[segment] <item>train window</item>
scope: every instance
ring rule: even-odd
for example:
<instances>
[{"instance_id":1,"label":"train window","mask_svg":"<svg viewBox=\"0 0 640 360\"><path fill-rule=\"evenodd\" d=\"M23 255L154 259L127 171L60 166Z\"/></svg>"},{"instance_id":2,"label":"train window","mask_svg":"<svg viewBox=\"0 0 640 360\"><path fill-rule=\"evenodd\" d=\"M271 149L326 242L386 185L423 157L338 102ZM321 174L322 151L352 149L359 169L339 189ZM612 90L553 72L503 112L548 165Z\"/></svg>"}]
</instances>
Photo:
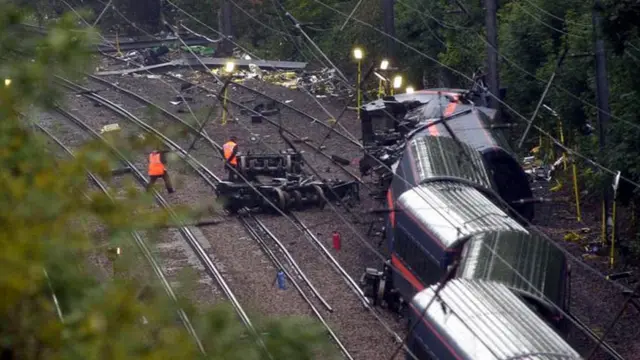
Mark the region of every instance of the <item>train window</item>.
<instances>
[{"instance_id":1,"label":"train window","mask_svg":"<svg viewBox=\"0 0 640 360\"><path fill-rule=\"evenodd\" d=\"M442 271L432 255L425 251L423 247L418 244L404 229L399 226L396 229L394 239L394 247L397 254L417 276L421 280L427 285L435 283L439 280Z\"/></svg>"}]
</instances>

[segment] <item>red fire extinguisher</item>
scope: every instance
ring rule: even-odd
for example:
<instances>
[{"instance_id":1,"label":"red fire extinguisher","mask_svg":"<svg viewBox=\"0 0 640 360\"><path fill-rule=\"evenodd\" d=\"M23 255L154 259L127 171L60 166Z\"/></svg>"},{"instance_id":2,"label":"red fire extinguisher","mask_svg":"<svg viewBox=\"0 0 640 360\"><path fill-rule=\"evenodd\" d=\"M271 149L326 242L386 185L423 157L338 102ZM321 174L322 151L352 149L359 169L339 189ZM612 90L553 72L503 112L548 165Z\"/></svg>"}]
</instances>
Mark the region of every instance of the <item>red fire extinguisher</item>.
<instances>
[{"instance_id":1,"label":"red fire extinguisher","mask_svg":"<svg viewBox=\"0 0 640 360\"><path fill-rule=\"evenodd\" d=\"M338 251L340 250L341 246L341 237L339 232L335 231L334 231L332 235L333 244L333 248Z\"/></svg>"}]
</instances>

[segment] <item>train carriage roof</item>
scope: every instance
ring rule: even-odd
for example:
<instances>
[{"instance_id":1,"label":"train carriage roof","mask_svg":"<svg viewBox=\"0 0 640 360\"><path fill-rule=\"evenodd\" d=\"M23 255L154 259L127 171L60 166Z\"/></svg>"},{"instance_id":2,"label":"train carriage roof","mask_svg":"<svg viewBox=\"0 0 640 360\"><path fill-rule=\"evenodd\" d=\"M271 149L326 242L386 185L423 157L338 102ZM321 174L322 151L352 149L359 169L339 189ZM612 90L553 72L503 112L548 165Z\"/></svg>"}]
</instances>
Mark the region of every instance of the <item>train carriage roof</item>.
<instances>
[{"instance_id":1,"label":"train carriage roof","mask_svg":"<svg viewBox=\"0 0 640 360\"><path fill-rule=\"evenodd\" d=\"M527 232L524 228L500 209L481 192L474 187L454 181L436 181L417 186L403 193L397 200L398 210L402 211L411 217L424 228L430 232L441 244L445 248L455 247L462 240L471 235L483 232L509 230Z\"/></svg>"},{"instance_id":2,"label":"train carriage roof","mask_svg":"<svg viewBox=\"0 0 640 360\"><path fill-rule=\"evenodd\" d=\"M452 138L442 137L417 137L410 140L407 147L412 161L411 165L415 170L417 177L416 186L430 179L446 177L457 178L469 181L487 189L492 189L492 183L480 153L468 145L463 143L457 144Z\"/></svg>"},{"instance_id":3,"label":"train carriage roof","mask_svg":"<svg viewBox=\"0 0 640 360\"><path fill-rule=\"evenodd\" d=\"M488 151L498 148L508 153L512 152L509 144L502 134L492 128L492 120L495 115L495 110L471 105L450 102L447 124L461 141L467 143L481 152ZM406 117L407 120L414 119L421 119L427 123L438 121L442 113L447 106L443 107L436 103L435 107L428 103L409 112ZM450 135L444 124L440 123L434 126L438 136L444 136L449 137ZM423 136L432 134L434 130L426 129L421 131L413 136Z\"/></svg>"},{"instance_id":4,"label":"train carriage roof","mask_svg":"<svg viewBox=\"0 0 640 360\"><path fill-rule=\"evenodd\" d=\"M474 280L487 280L500 282L524 296L534 299L546 306L549 310L553 309L552 303L563 309L565 296L564 279L564 274L566 270L566 258L563 252L540 235L513 231L497 231L475 235L465 245L456 277Z\"/></svg>"},{"instance_id":5,"label":"train carriage roof","mask_svg":"<svg viewBox=\"0 0 640 360\"><path fill-rule=\"evenodd\" d=\"M424 314L421 330L426 323L432 334L447 342L458 359L490 360L525 359L581 359L580 355L572 348L541 319L505 286L495 282L455 279L449 282L439 293L433 304L425 312L425 308L434 297L436 285L421 291L412 300L413 316Z\"/></svg>"}]
</instances>

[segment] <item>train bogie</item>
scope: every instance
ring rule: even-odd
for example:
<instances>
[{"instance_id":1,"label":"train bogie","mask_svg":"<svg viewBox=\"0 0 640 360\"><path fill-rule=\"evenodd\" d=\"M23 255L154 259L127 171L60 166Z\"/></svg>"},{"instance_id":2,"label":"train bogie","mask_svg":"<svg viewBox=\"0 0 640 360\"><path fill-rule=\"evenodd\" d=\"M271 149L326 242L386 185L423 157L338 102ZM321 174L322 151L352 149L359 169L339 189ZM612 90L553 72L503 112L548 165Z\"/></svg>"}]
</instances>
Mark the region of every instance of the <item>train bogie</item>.
<instances>
[{"instance_id":1,"label":"train bogie","mask_svg":"<svg viewBox=\"0 0 640 360\"><path fill-rule=\"evenodd\" d=\"M359 201L359 187L356 182L336 181L327 182L315 181L305 181L309 179L293 178L295 179L274 179L269 183L239 183L224 181L219 182L216 190L219 201L223 203L223 208L229 212L234 213L242 209L246 209L263 212L275 212L295 210L300 210L314 206L323 208L327 201L339 201L351 204L355 201Z\"/></svg>"},{"instance_id":2,"label":"train bogie","mask_svg":"<svg viewBox=\"0 0 640 360\"><path fill-rule=\"evenodd\" d=\"M238 156L238 165L237 170L246 178L250 180L255 180L257 176L266 176L278 178L284 178L288 174L301 174L303 164L302 155L298 153L283 153L281 154L250 154Z\"/></svg>"}]
</instances>

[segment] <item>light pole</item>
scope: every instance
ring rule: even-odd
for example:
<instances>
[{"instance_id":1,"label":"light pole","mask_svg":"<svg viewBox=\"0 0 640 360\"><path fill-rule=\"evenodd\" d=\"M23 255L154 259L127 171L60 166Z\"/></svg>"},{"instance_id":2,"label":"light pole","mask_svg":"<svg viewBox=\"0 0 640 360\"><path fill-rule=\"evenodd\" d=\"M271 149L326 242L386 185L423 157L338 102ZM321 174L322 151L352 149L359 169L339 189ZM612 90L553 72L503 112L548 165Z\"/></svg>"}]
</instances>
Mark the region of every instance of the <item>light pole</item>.
<instances>
[{"instance_id":1,"label":"light pole","mask_svg":"<svg viewBox=\"0 0 640 360\"><path fill-rule=\"evenodd\" d=\"M355 48L353 51L354 58L357 60L357 110L357 116L358 120L360 120L360 116L361 98L361 88L360 84L361 80L361 65L363 57L363 51L359 48Z\"/></svg>"},{"instance_id":2,"label":"light pole","mask_svg":"<svg viewBox=\"0 0 640 360\"><path fill-rule=\"evenodd\" d=\"M401 75L396 75L393 80L393 85L392 94L390 95L394 95L396 90L401 88L403 80Z\"/></svg>"},{"instance_id":3,"label":"light pole","mask_svg":"<svg viewBox=\"0 0 640 360\"><path fill-rule=\"evenodd\" d=\"M227 121L227 104L228 86L226 86L224 92L223 106L222 121L222 125L226 125ZM225 64L224 71L227 73L229 77L233 77L233 72L235 68L235 64L233 61L229 61Z\"/></svg>"},{"instance_id":4,"label":"light pole","mask_svg":"<svg viewBox=\"0 0 640 360\"><path fill-rule=\"evenodd\" d=\"M385 80L382 78L380 78L379 81L378 98L380 98L384 95L386 95L386 93L384 85ZM389 61L385 59L383 59L380 65L380 69L382 72L386 72L389 67Z\"/></svg>"}]
</instances>

